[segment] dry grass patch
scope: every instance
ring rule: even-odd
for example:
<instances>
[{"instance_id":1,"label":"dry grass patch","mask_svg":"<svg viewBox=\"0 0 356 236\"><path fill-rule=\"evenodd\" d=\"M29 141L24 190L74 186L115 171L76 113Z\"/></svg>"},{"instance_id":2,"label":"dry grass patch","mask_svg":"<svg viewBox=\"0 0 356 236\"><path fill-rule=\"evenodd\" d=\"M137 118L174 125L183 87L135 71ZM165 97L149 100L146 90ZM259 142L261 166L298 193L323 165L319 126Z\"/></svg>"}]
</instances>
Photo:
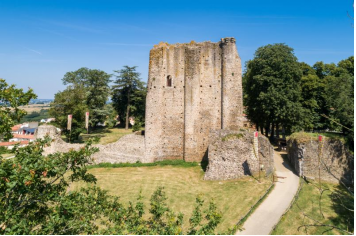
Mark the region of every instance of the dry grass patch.
<instances>
[{"instance_id":1,"label":"dry grass patch","mask_svg":"<svg viewBox=\"0 0 356 236\"><path fill-rule=\"evenodd\" d=\"M110 194L120 196L122 202L126 204L130 201L134 202L141 189L144 200L147 213L149 205L149 200L152 194L159 186L163 186L167 195L169 205L174 212L181 212L185 215L184 220L185 227L189 226L188 220L194 208L196 196L201 193L207 204L213 198L219 208L222 212L223 219L217 230L219 232L225 231L230 227L234 226L241 217L247 213L249 209L267 189L270 184L269 180L263 179L261 183L250 177L238 180L228 181L203 181L203 173L201 166L191 167L155 166L153 167L137 167L115 168L94 168L89 171L98 178L97 185L104 189L108 190ZM70 189L76 189L84 184L76 184Z\"/></svg>"},{"instance_id":2,"label":"dry grass patch","mask_svg":"<svg viewBox=\"0 0 356 236\"><path fill-rule=\"evenodd\" d=\"M50 107L50 105L48 104L31 104L33 105L20 106L19 108L24 110L29 114L33 112L39 112L43 109L49 109Z\"/></svg>"}]
</instances>

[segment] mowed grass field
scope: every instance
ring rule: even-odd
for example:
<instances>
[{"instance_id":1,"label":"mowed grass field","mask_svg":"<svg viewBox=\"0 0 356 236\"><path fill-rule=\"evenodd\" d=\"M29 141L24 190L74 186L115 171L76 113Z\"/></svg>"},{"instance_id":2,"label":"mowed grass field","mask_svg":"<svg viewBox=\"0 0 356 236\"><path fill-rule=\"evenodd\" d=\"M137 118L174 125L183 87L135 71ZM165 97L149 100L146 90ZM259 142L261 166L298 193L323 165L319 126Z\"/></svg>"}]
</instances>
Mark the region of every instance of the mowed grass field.
<instances>
[{"instance_id":1,"label":"mowed grass field","mask_svg":"<svg viewBox=\"0 0 356 236\"><path fill-rule=\"evenodd\" d=\"M167 202L172 210L177 213L181 211L184 215L184 226L186 230L189 226L189 219L194 209L196 197L201 194L206 202L205 206L207 207L209 201L214 200L218 208L222 213L222 222L218 227L216 232L224 232L235 225L241 217L245 215L253 204L263 195L271 183L269 179L262 179L261 183L251 177L247 177L239 180L225 181L203 181L204 172L200 166L191 167L171 166L155 166L151 167L135 167L113 168L98 168L90 169L89 172L95 175L98 180L97 185L104 189L108 190L110 194L120 196L122 203L127 204L131 201L135 202L141 189L144 200L146 213L149 208L149 201L152 194L159 186L163 186L168 198ZM71 186L72 191L85 185L82 183L77 183Z\"/></svg>"},{"instance_id":2,"label":"mowed grass field","mask_svg":"<svg viewBox=\"0 0 356 236\"><path fill-rule=\"evenodd\" d=\"M352 233L354 229L354 218L353 214L354 206L354 198L349 194L346 191L342 186L328 183L322 183L322 188L331 190L323 193L321 200L321 208L324 218L320 212L319 204L320 190L315 186L319 186L317 182L312 182L308 183L304 180L300 180L304 182L298 198L292 207L281 220L272 234L277 235L297 235L295 234L303 235L307 234L311 235L332 234L344 234L346 233L332 227L320 226L301 227L304 225L319 225L317 224L332 225ZM337 197L334 193L342 193L341 198ZM314 220L309 219L303 215L303 213L314 219ZM346 207L352 210L351 212L344 207Z\"/></svg>"}]
</instances>

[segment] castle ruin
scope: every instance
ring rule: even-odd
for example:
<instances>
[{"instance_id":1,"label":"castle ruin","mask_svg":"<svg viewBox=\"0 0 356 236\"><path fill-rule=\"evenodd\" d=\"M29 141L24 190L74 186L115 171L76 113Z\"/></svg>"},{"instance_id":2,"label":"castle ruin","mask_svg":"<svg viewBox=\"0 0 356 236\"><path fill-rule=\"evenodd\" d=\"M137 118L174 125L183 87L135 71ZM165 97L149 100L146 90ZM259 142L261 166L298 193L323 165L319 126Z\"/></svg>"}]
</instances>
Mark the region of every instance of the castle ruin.
<instances>
[{"instance_id":1,"label":"castle ruin","mask_svg":"<svg viewBox=\"0 0 356 236\"><path fill-rule=\"evenodd\" d=\"M206 42L198 43L194 42L181 44L173 44L161 43L157 45L150 51L148 89L146 101L145 136L146 159L150 161L157 161L171 159L181 159L187 161L201 161L206 154L209 143L209 135L211 130L226 129L232 130L241 127L241 119L243 110L242 95L241 61L238 54L234 38L223 38L219 43Z\"/></svg>"}]
</instances>

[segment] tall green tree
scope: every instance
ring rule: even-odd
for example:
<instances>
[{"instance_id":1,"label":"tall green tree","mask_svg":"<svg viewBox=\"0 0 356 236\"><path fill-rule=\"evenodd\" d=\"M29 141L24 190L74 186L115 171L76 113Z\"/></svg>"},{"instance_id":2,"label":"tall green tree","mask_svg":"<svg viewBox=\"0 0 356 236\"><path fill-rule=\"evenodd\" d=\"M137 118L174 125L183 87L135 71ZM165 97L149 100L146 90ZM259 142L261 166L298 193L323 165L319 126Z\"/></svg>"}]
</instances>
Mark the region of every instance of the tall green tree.
<instances>
[{"instance_id":1,"label":"tall green tree","mask_svg":"<svg viewBox=\"0 0 356 236\"><path fill-rule=\"evenodd\" d=\"M56 117L56 122L63 131L69 140L73 141L79 138L80 133L84 132L85 122L85 117L84 115L88 108L86 101L87 94L85 90L83 85L70 85L64 90L55 94L55 98L51 105L49 112L51 116ZM67 130L68 114L72 114L72 124L71 131Z\"/></svg>"},{"instance_id":2,"label":"tall green tree","mask_svg":"<svg viewBox=\"0 0 356 236\"><path fill-rule=\"evenodd\" d=\"M329 108L329 127L341 130L344 134L348 136L349 144L350 148L353 148L354 132L354 64L354 57L352 56L348 58L339 62L329 75L325 77L326 84L325 88L326 100L327 107Z\"/></svg>"},{"instance_id":3,"label":"tall green tree","mask_svg":"<svg viewBox=\"0 0 356 236\"><path fill-rule=\"evenodd\" d=\"M130 115L135 116L136 120L135 122L143 121L145 113L145 105L146 91L145 84L140 78L140 74L136 70L137 66L130 67L125 65L123 69L114 71L114 72L118 74L116 77L117 78L114 82L112 99L113 105L118 113L121 120L125 121L125 129L128 129L129 125L129 119Z\"/></svg>"},{"instance_id":4,"label":"tall green tree","mask_svg":"<svg viewBox=\"0 0 356 236\"><path fill-rule=\"evenodd\" d=\"M302 105L304 109L303 122L302 128L308 131L316 129L321 129L325 128L325 118L320 115L325 112L325 81L317 75L316 69L303 62L299 64L303 74L301 81L302 97Z\"/></svg>"},{"instance_id":5,"label":"tall green tree","mask_svg":"<svg viewBox=\"0 0 356 236\"><path fill-rule=\"evenodd\" d=\"M111 81L110 79L111 75L103 71L95 69L89 69L84 67L72 72L67 72L62 80L65 85L71 85L74 87L79 87L84 89L86 94L85 98L85 102L90 112L90 118L89 123L91 127L95 127L99 122L103 123L106 119L109 114L105 108L106 103L108 100L110 93L110 88L109 84Z\"/></svg>"},{"instance_id":6,"label":"tall green tree","mask_svg":"<svg viewBox=\"0 0 356 236\"><path fill-rule=\"evenodd\" d=\"M29 89L26 93L21 89L16 88L15 85L11 85L7 84L5 80L0 78L0 140L7 140L12 138L11 127L15 125L26 114L25 110L19 108L20 106L27 105L31 99L37 98L32 89Z\"/></svg>"},{"instance_id":7,"label":"tall green tree","mask_svg":"<svg viewBox=\"0 0 356 236\"><path fill-rule=\"evenodd\" d=\"M244 103L247 107L246 112L249 119L253 122L268 136L271 127L271 137L274 137L274 128L282 126L289 132L300 128L303 113L303 109L301 105L301 88L300 83L302 76L302 71L292 48L284 44L273 44L264 46L257 49L253 59L247 62L246 70L243 77L243 85L245 94Z\"/></svg>"}]
</instances>

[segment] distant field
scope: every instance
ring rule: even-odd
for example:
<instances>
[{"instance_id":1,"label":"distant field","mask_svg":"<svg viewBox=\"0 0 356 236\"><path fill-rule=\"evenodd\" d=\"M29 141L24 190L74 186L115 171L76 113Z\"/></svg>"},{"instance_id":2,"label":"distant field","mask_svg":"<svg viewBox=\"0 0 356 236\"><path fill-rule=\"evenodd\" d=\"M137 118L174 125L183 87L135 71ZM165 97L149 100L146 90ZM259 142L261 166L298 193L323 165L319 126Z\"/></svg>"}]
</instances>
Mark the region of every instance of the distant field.
<instances>
[{"instance_id":1,"label":"distant field","mask_svg":"<svg viewBox=\"0 0 356 236\"><path fill-rule=\"evenodd\" d=\"M318 183L314 182L308 183L303 180L303 184L302 189L296 202L278 224L276 229L271 233L277 235L287 235L306 234L310 235L331 234L344 234L346 233L335 228L324 226L312 226L318 224L332 225L344 230L347 230L352 233L354 229L354 202L353 196L347 194L345 189L339 185L322 182L323 189L328 189L332 191L325 191L321 199L321 207L323 215L320 213L319 200L320 193L317 187ZM343 193L342 198L341 199L331 192L336 192ZM314 219L315 221L304 217L303 213ZM304 225L312 225L308 227L300 227ZM349 207L352 211L345 210Z\"/></svg>"},{"instance_id":2,"label":"distant field","mask_svg":"<svg viewBox=\"0 0 356 236\"><path fill-rule=\"evenodd\" d=\"M21 109L25 110L28 114L34 112L40 112L41 109L49 109L50 107L50 105L48 104L31 104L33 105L29 105L18 107Z\"/></svg>"},{"instance_id":3,"label":"distant field","mask_svg":"<svg viewBox=\"0 0 356 236\"><path fill-rule=\"evenodd\" d=\"M127 204L132 200L134 203L141 189L144 200L146 213L148 212L149 200L152 194L159 186L163 186L168 198L167 202L173 211L184 213L184 226L186 230L189 225L188 221L191 216L195 203L195 199L198 194L203 194L203 198L206 202L205 206L208 206L208 202L212 199L216 202L218 209L222 211L223 219L222 223L218 227L217 233L225 231L230 227L234 226L243 215L247 213L249 209L267 189L270 185L270 181L264 179L261 184L251 177L247 177L243 179L230 181L203 181L204 172L200 166L187 167L175 166L155 166L151 167L136 167L114 168L98 168L90 169L89 172L95 175L98 180L97 185L104 189L108 190L110 194L120 196L121 202ZM71 186L71 189L77 189L85 184L76 184Z\"/></svg>"}]
</instances>

